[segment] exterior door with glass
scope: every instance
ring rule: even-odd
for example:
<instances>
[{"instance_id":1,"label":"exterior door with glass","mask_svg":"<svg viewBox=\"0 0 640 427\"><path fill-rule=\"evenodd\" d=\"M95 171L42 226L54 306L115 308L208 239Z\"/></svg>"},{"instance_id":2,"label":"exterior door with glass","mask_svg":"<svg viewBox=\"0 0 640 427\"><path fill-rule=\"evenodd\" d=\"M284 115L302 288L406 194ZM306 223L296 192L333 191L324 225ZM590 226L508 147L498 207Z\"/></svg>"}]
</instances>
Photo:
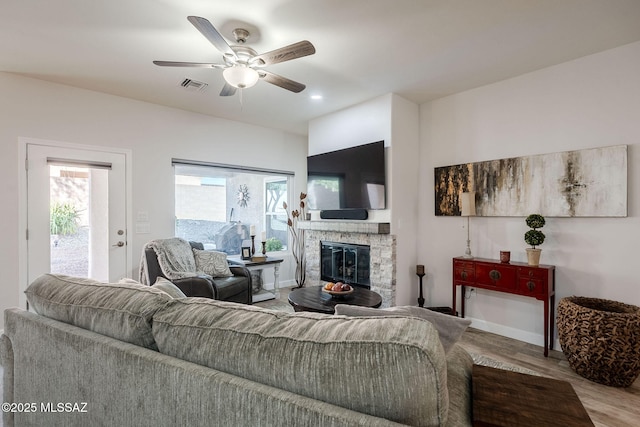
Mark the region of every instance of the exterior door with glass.
<instances>
[{"instance_id":1,"label":"exterior door with glass","mask_svg":"<svg viewBox=\"0 0 640 427\"><path fill-rule=\"evenodd\" d=\"M126 154L88 149L80 149L28 143L26 151L27 183L27 283L31 283L36 277L49 272L91 278L102 281L115 281L126 276L129 269L128 261L126 211Z\"/></svg>"}]
</instances>

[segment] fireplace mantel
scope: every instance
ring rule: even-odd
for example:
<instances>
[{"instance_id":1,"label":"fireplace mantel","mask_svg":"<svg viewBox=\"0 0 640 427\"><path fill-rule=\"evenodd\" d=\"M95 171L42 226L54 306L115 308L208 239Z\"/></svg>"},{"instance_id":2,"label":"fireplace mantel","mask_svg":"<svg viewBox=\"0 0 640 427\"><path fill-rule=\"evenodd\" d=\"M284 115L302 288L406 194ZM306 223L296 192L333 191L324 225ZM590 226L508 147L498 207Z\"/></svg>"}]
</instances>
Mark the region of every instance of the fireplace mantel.
<instances>
[{"instance_id":1,"label":"fireplace mantel","mask_svg":"<svg viewBox=\"0 0 640 427\"><path fill-rule=\"evenodd\" d=\"M337 221L331 220L315 221L299 221L297 225L301 229L319 231L330 231L342 233L383 234L390 234L390 223L369 222L361 221Z\"/></svg>"}]
</instances>

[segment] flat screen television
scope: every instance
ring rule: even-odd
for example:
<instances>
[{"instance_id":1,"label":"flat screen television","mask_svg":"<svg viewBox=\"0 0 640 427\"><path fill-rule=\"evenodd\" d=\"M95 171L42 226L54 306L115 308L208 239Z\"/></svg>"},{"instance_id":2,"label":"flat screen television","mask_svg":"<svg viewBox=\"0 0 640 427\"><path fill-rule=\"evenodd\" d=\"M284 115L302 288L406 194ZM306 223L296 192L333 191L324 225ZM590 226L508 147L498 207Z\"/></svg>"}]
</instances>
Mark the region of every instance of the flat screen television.
<instances>
[{"instance_id":1,"label":"flat screen television","mask_svg":"<svg viewBox=\"0 0 640 427\"><path fill-rule=\"evenodd\" d=\"M384 140L371 143L316 155L308 156L307 161L308 185L308 194L307 201L309 209L325 210L344 209L386 209L385 187L386 185Z\"/></svg>"}]
</instances>

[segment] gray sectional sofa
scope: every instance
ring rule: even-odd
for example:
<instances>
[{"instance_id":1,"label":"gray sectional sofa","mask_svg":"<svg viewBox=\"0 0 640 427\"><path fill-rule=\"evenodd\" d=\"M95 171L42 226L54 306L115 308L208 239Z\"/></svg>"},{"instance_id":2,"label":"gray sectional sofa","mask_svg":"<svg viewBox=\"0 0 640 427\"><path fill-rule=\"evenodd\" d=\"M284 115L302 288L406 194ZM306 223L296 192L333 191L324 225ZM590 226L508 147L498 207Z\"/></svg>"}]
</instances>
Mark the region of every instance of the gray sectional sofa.
<instances>
[{"instance_id":1,"label":"gray sectional sofa","mask_svg":"<svg viewBox=\"0 0 640 427\"><path fill-rule=\"evenodd\" d=\"M5 310L5 328L0 347L4 372L4 401L15 404L11 411L4 413L4 426L253 426L470 426L472 358L455 343L445 352L434 324L426 320L404 316L351 316L280 312L235 303L199 298L174 298L158 288L135 284L109 284L64 276L44 275L31 284L26 293L32 312L16 308Z\"/></svg>"}]
</instances>

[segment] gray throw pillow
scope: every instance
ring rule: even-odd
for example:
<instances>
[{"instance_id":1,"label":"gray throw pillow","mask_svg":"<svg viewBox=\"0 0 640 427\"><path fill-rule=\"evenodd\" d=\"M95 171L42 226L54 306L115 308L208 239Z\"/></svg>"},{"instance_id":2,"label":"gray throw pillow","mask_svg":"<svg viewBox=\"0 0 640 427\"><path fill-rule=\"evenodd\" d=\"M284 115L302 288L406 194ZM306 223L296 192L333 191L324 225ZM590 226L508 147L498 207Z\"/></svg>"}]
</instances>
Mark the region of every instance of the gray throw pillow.
<instances>
[{"instance_id":1,"label":"gray throw pillow","mask_svg":"<svg viewBox=\"0 0 640 427\"><path fill-rule=\"evenodd\" d=\"M185 298L186 296L181 289L177 287L174 283L162 277L157 277L155 284L150 287L152 287L163 291L173 298Z\"/></svg>"},{"instance_id":2,"label":"gray throw pillow","mask_svg":"<svg viewBox=\"0 0 640 427\"><path fill-rule=\"evenodd\" d=\"M360 316L404 316L415 317L426 320L433 324L439 335L443 347L446 354L450 351L471 323L470 320L453 316L414 306L401 306L382 309L364 307L342 304L338 304L335 307L335 315Z\"/></svg>"},{"instance_id":3,"label":"gray throw pillow","mask_svg":"<svg viewBox=\"0 0 640 427\"><path fill-rule=\"evenodd\" d=\"M218 277L229 277L233 275L229 267L227 260L227 253L209 250L193 249L196 267L197 270L202 272L215 278Z\"/></svg>"}]
</instances>

